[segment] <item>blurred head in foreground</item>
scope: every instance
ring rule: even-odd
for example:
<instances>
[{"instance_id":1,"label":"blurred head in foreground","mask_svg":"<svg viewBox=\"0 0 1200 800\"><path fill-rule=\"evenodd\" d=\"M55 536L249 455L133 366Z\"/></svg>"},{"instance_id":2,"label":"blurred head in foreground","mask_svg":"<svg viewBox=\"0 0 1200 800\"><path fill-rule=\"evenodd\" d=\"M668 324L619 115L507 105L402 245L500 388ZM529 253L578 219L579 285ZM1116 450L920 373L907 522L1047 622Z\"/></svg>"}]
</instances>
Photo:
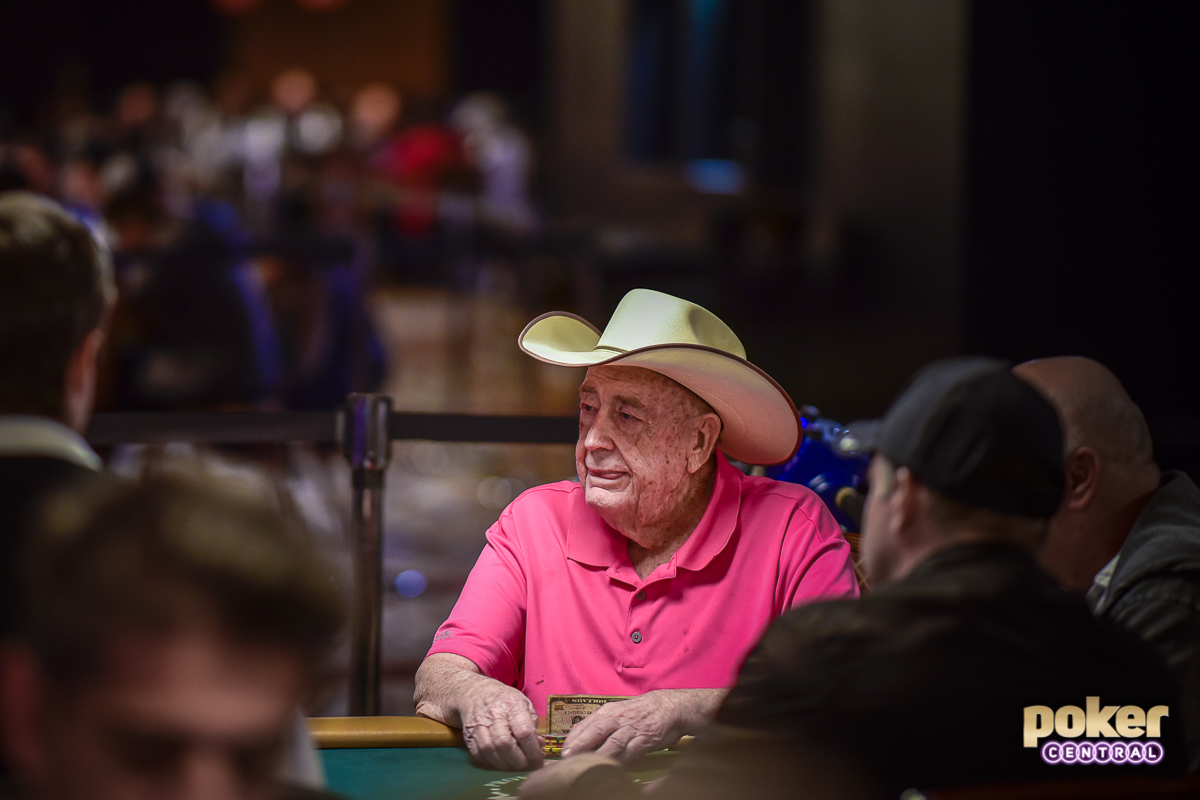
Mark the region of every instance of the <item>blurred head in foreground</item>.
<instances>
[{"instance_id":1,"label":"blurred head in foreground","mask_svg":"<svg viewBox=\"0 0 1200 800\"><path fill-rule=\"evenodd\" d=\"M1154 459L1153 443L1144 415L1112 372L1095 360L1079 357L1053 357L1017 364L1013 372L1041 390L1061 413L1065 432L1064 444L1067 484L1040 561L1067 589L1085 594L1092 586L1095 576L1123 547L1140 514L1160 487L1161 473Z\"/></svg>"},{"instance_id":2,"label":"blurred head in foreground","mask_svg":"<svg viewBox=\"0 0 1200 800\"><path fill-rule=\"evenodd\" d=\"M110 255L85 225L54 202L27 192L0 193L0 413L50 417L82 431L90 417L95 393L98 357L102 348L107 318L116 298Z\"/></svg>"},{"instance_id":3,"label":"blurred head in foreground","mask_svg":"<svg viewBox=\"0 0 1200 800\"><path fill-rule=\"evenodd\" d=\"M856 430L861 444L875 451L869 475L870 487L863 518L864 558L869 577L875 587L905 577L918 564L941 547L972 541L1002 541L1036 551L1046 536L1048 520L1058 505L1064 485L1061 427L1055 410L1035 389L1013 375L1003 363L985 358L959 358L936 362L918 373L881 421Z\"/></svg>"},{"instance_id":4,"label":"blurred head in foreground","mask_svg":"<svg viewBox=\"0 0 1200 800\"><path fill-rule=\"evenodd\" d=\"M314 689L326 656L338 636L342 620L341 600L329 571L309 549L303 536L267 505L208 481L156 475L137 486L98 476L50 509L28 551L24 572L24 625L0 657L1 732L8 766L32 798L273 798L282 796L273 776L298 704Z\"/></svg>"}]
</instances>

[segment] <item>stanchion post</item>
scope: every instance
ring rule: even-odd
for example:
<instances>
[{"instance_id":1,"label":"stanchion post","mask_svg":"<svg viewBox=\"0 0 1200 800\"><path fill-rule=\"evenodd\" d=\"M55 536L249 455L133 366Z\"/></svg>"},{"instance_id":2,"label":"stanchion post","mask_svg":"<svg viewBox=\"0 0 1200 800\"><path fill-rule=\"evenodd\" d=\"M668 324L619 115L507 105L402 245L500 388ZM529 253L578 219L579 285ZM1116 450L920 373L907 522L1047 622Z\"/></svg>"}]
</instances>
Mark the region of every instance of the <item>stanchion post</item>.
<instances>
[{"instance_id":1,"label":"stanchion post","mask_svg":"<svg viewBox=\"0 0 1200 800\"><path fill-rule=\"evenodd\" d=\"M354 716L379 715L381 649L383 505L384 475L390 459L391 441L388 432L388 422L391 411L390 398L380 394L356 394L348 395L346 406L338 417L338 438L352 471L353 502L351 524L355 555L349 698L349 715Z\"/></svg>"}]
</instances>

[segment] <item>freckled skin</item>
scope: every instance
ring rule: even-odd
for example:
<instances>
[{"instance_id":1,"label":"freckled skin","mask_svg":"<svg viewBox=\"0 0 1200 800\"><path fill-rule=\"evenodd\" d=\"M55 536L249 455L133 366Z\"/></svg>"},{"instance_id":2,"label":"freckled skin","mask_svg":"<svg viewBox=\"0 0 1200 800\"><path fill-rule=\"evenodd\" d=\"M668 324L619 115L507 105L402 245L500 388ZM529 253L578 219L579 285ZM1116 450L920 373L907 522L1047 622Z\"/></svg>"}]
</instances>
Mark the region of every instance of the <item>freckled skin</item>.
<instances>
[{"instance_id":1,"label":"freckled skin","mask_svg":"<svg viewBox=\"0 0 1200 800\"><path fill-rule=\"evenodd\" d=\"M627 537L630 562L643 580L682 545L702 518L715 484L715 447L721 428L720 419L702 399L669 378L641 367L592 367L580 390L580 426L575 460L587 502L609 525ZM477 759L500 769L525 769L540 766L543 758L536 736L537 713L522 692L488 677L471 660L449 653L435 653L427 657L417 672L415 698L418 714L462 727L468 748ZM625 760L674 743L681 735L697 731L713 717L727 689L658 689L634 699L608 704L576 726L564 743L563 755L592 752Z\"/></svg>"},{"instance_id":2,"label":"freckled skin","mask_svg":"<svg viewBox=\"0 0 1200 800\"><path fill-rule=\"evenodd\" d=\"M611 526L631 540L630 553L636 567L640 556L669 558L693 530L705 511L715 482L715 466L712 455L720 428L719 418L703 401L674 381L658 373L637 367L604 366L591 368L580 390L580 423L575 462L587 502Z\"/></svg>"}]
</instances>

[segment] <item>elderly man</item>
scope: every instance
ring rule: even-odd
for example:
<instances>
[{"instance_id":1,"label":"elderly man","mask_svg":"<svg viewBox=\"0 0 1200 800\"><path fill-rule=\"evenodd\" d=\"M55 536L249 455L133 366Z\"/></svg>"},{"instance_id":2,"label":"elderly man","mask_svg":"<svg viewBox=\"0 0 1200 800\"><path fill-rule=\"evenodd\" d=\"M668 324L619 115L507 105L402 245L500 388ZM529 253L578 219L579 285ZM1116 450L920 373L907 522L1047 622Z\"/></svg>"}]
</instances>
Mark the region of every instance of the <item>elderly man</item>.
<instances>
[{"instance_id":1,"label":"elderly man","mask_svg":"<svg viewBox=\"0 0 1200 800\"><path fill-rule=\"evenodd\" d=\"M202 798L213 800L277 800L333 796L283 785L275 776L284 757L297 705L314 690L329 652L339 640L343 609L338 588L301 533L285 522L270 504L218 484L158 476L137 485L98 475L73 489L67 502L54 503L32 535L20 570L25 613L15 636L0 651L0 742L17 784L0 788L0 796L47 800Z\"/></svg>"},{"instance_id":2,"label":"elderly man","mask_svg":"<svg viewBox=\"0 0 1200 800\"><path fill-rule=\"evenodd\" d=\"M633 290L623 299L603 333L575 316L556 312L534 320L520 336L520 347L531 356L553 364L590 367L580 389L580 420L575 462L580 482L560 482L528 490L501 514L459 600L416 676L417 712L462 728L472 754L498 768L525 768L543 761L535 727L550 695L591 695L631 698L605 705L573 727L562 746L564 754L594 750L625 759L669 745L706 723L730 687L741 660L771 619L804 601L858 595L848 544L820 499L803 487L743 475L725 457L759 465L782 462L795 453L800 434L796 409L780 386L746 360L739 340L718 318L699 306L651 290Z\"/></svg>"},{"instance_id":3,"label":"elderly man","mask_svg":"<svg viewBox=\"0 0 1200 800\"><path fill-rule=\"evenodd\" d=\"M864 557L874 591L862 600L815 603L787 613L773 624L747 658L712 727L702 732L652 794L656 798L795 797L800 788L820 787L820 797L897 797L911 786L921 791L970 784L1106 776L1123 771L1142 775L1179 768L1183 761L1173 682L1165 665L1144 642L1104 620L1096 619L1037 566L1034 555L1063 490L1060 426L1052 406L1003 364L985 359L956 359L931 365L919 374L874 429L850 428L874 453L863 523ZM612 761L586 753L533 775L522 795L614 799L641 795ZM1141 727L1124 742L1139 741L1138 758L1062 759L1062 743L1111 743L1123 736L1110 723L1125 706L1135 706L1159 720L1157 730ZM1144 760L1145 742L1153 742L1152 757Z\"/></svg>"},{"instance_id":4,"label":"elderly man","mask_svg":"<svg viewBox=\"0 0 1200 800\"><path fill-rule=\"evenodd\" d=\"M1054 357L1027 362L1014 368L1015 373L1041 390L1059 410L1065 429L1066 488L1041 556L1042 565L1072 592L1085 593L1091 610L1139 634L1157 649L1173 670L1183 697L1182 718L1188 735L1191 771L1200 770L1200 490L1184 472L1161 472L1154 460L1152 441L1144 417L1113 373L1097 362L1083 357Z\"/></svg>"}]
</instances>

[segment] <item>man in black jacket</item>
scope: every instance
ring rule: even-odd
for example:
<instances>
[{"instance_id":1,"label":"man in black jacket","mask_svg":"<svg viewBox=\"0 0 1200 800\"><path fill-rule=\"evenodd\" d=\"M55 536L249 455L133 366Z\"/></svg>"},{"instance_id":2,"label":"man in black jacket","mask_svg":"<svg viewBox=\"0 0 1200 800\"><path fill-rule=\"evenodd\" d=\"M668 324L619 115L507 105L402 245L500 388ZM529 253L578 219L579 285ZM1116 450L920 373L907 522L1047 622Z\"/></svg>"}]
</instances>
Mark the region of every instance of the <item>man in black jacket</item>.
<instances>
[{"instance_id":1,"label":"man in black jacket","mask_svg":"<svg viewBox=\"0 0 1200 800\"><path fill-rule=\"evenodd\" d=\"M747 659L712 728L701 734L656 790L655 797L790 796L819 782L822 797L897 797L906 789L1179 771L1184 755L1173 679L1160 658L1138 638L1091 614L1080 598L1065 593L1037 564L1034 555L1063 491L1062 442L1058 416L1046 400L998 361L959 359L938 363L920 372L879 424L851 429L858 443L875 451L863 524L864 558L875 591L860 600L818 603L787 613L770 628ZM565 789L574 797L613 797L635 793L611 765L568 761L531 778L526 794L543 797ZM1142 727L1113 727L1124 715L1141 713Z\"/></svg>"},{"instance_id":2,"label":"man in black jacket","mask_svg":"<svg viewBox=\"0 0 1200 800\"><path fill-rule=\"evenodd\" d=\"M1055 357L1019 364L1013 372L1041 390L1057 408L1064 423L1066 488L1059 508L1051 520L1049 534L1040 561L1068 590L1084 594L1094 613L1110 619L1142 636L1162 655L1176 676L1182 697L1180 717L1187 733L1190 771L1200 771L1200 489L1186 474L1176 471L1161 472L1155 461L1151 437L1143 414L1111 371L1094 360L1080 357Z\"/></svg>"},{"instance_id":3,"label":"man in black jacket","mask_svg":"<svg viewBox=\"0 0 1200 800\"><path fill-rule=\"evenodd\" d=\"M116 297L109 254L83 223L49 200L24 192L0 193L0 639L12 630L12 565L30 518L44 492L75 481L99 468L100 460L80 435L90 420L97 382L97 362L104 343L106 322Z\"/></svg>"}]
</instances>

